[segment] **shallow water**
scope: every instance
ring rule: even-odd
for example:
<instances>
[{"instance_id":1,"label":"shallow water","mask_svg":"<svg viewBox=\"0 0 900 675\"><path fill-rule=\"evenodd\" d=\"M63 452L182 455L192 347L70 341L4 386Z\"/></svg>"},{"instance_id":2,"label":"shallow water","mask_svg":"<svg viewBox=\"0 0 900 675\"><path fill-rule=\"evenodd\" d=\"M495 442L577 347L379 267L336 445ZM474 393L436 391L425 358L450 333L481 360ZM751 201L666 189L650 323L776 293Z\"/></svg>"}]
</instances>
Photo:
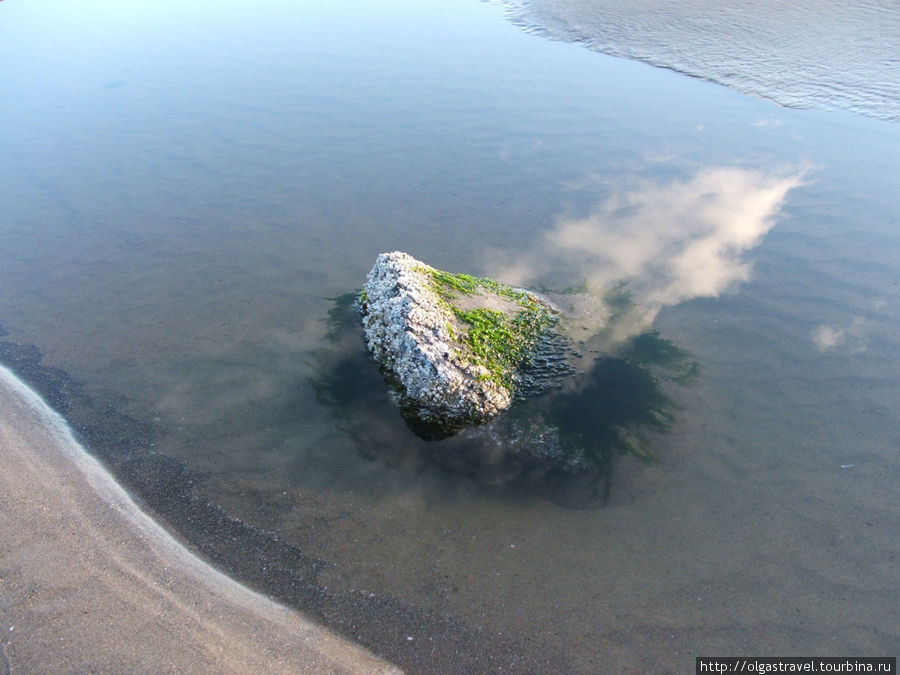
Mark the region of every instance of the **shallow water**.
<instances>
[{"instance_id":1,"label":"shallow water","mask_svg":"<svg viewBox=\"0 0 900 675\"><path fill-rule=\"evenodd\" d=\"M502 7L480 3L305 4L136 4L127 11L74 2L5 3L0 10L1 85L12 102L0 140L6 179L0 187L0 321L16 342L38 345L46 364L66 370L96 399L152 427L156 451L183 461L202 477L202 492L232 514L329 563L317 581L332 592L391 598L448 617L490 641L509 640L527 655L528 668L685 670L698 654L772 653L889 654L897 649L898 405L898 124L839 111L791 111L699 80L526 34L505 20ZM596 348L619 344L649 324L699 362L703 373L690 385L663 382L676 420L665 433L644 432L641 447L657 461L617 456L607 499L567 501L557 493L492 486L430 462L388 403L353 331L328 338L331 299L360 287L378 252L400 249L441 268L559 289L585 283L597 293L626 280L637 307ZM351 360L372 406L335 407L316 385L343 358ZM428 653L429 634L398 635L371 646L405 664L408 652ZM592 310L574 330L576 339L596 337L606 315ZM589 388L577 405L599 406Z\"/></svg>"}]
</instances>

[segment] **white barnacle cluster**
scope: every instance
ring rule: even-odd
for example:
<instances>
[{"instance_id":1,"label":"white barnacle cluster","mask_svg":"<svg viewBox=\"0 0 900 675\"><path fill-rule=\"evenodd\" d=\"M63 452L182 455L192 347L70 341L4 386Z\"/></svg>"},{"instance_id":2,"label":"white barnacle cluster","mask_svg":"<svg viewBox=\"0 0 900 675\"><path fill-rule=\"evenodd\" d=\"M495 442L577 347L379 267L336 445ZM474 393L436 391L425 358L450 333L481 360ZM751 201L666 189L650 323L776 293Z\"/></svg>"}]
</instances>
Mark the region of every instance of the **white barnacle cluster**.
<instances>
[{"instance_id":1,"label":"white barnacle cluster","mask_svg":"<svg viewBox=\"0 0 900 675\"><path fill-rule=\"evenodd\" d=\"M429 272L434 269L403 252L392 252L379 255L367 278L363 293L363 323L368 346L375 359L398 388L402 405L413 408L420 419L428 423L448 424L486 421L506 410L513 401L510 391L487 377L484 367L473 363L466 353L465 345L455 340L449 328L454 322L452 312L433 289Z\"/></svg>"}]
</instances>

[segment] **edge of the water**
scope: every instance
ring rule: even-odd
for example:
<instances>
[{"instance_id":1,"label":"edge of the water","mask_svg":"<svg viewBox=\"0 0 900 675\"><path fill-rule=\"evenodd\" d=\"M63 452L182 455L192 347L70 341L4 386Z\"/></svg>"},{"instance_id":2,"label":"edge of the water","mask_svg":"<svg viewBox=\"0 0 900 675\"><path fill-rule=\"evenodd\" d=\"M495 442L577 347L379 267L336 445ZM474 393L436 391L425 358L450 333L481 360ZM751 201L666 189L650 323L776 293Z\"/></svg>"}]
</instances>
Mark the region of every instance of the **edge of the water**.
<instances>
[{"instance_id":1,"label":"edge of the water","mask_svg":"<svg viewBox=\"0 0 900 675\"><path fill-rule=\"evenodd\" d=\"M184 541L192 553L227 576L303 614L342 637L403 668L417 672L446 672L447 668L495 672L502 671L533 672L552 664L557 668L568 659L542 643L538 636L494 635L483 629L386 597L355 590L329 588L318 582L317 575L337 564L311 558L295 546L282 542L277 535L231 517L202 494L202 479L179 461L156 450L151 427L86 394L83 386L62 369L44 365L39 348L0 339L0 363L62 419L75 441L102 464L100 470L133 495L138 507L168 531Z\"/></svg>"},{"instance_id":2,"label":"edge of the water","mask_svg":"<svg viewBox=\"0 0 900 675\"><path fill-rule=\"evenodd\" d=\"M0 536L10 549L4 557L3 593L8 603L2 637L2 658L8 673L21 664L40 669L124 668L174 670L208 668L230 673L264 665L268 671L395 672L394 668L286 607L245 587L199 559L138 507L128 494L74 437L64 420L10 370L0 365L0 432L4 469L0 481L10 502L0 520ZM108 629L96 630L102 622Z\"/></svg>"}]
</instances>

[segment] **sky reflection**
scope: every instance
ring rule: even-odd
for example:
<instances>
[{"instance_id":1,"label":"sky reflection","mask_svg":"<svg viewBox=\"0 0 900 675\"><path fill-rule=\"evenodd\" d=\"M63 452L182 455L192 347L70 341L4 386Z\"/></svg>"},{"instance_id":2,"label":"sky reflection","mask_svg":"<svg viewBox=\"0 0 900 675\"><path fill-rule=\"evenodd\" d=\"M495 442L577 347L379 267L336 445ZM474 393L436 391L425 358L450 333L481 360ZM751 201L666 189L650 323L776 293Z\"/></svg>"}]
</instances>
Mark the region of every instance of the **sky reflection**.
<instances>
[{"instance_id":1,"label":"sky reflection","mask_svg":"<svg viewBox=\"0 0 900 675\"><path fill-rule=\"evenodd\" d=\"M820 324L813 333L813 341L820 352L827 352L831 350L839 349L853 353L858 353L868 350L866 321L861 317L857 316L847 325L834 325Z\"/></svg>"},{"instance_id":2,"label":"sky reflection","mask_svg":"<svg viewBox=\"0 0 900 675\"><path fill-rule=\"evenodd\" d=\"M541 284L558 289L585 283L592 293L602 293L620 282L626 282L639 308L643 325L648 325L662 308L696 297L715 297L736 283L749 279L753 264L743 256L757 245L776 223L788 192L803 183L802 172L777 175L740 168L719 167L702 170L690 179L667 182L645 181L615 188L585 216L562 216L525 254L503 265L495 276L510 283L529 286Z\"/></svg>"}]
</instances>

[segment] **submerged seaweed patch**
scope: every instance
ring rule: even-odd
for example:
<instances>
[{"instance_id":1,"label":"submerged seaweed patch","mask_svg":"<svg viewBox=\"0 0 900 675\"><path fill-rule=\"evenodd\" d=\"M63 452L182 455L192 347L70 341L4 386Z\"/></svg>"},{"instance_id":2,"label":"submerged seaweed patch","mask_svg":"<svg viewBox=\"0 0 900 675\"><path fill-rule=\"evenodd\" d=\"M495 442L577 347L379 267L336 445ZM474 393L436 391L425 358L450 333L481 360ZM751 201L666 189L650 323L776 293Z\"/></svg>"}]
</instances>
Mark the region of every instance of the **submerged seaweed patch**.
<instances>
[{"instance_id":1,"label":"submerged seaweed patch","mask_svg":"<svg viewBox=\"0 0 900 675\"><path fill-rule=\"evenodd\" d=\"M365 291L356 290L331 298L324 298L332 303L325 320L327 326L326 337L330 339L336 339L347 329L358 325L358 308L361 304L366 302Z\"/></svg>"},{"instance_id":2,"label":"submerged seaweed patch","mask_svg":"<svg viewBox=\"0 0 900 675\"><path fill-rule=\"evenodd\" d=\"M634 363L646 366L655 366L662 370L667 378L680 384L686 384L691 382L699 376L701 369L699 362L693 359L691 354L677 345L671 340L661 337L658 330L652 329L643 332L632 338L627 343L625 349L625 358Z\"/></svg>"},{"instance_id":3,"label":"submerged seaweed patch","mask_svg":"<svg viewBox=\"0 0 900 675\"><path fill-rule=\"evenodd\" d=\"M646 432L664 433L674 421L675 405L663 387L666 380L685 385L698 376L700 367L690 354L670 340L661 337L657 330L647 330L627 340L615 354L598 357L587 375L587 384L576 392L564 393L554 397L549 407L548 416L558 427L565 444L571 448L580 448L601 470L598 477L603 481L603 499L607 498L611 484L615 456L629 454L645 461L656 461L655 457L646 449L643 437Z\"/></svg>"}]
</instances>

